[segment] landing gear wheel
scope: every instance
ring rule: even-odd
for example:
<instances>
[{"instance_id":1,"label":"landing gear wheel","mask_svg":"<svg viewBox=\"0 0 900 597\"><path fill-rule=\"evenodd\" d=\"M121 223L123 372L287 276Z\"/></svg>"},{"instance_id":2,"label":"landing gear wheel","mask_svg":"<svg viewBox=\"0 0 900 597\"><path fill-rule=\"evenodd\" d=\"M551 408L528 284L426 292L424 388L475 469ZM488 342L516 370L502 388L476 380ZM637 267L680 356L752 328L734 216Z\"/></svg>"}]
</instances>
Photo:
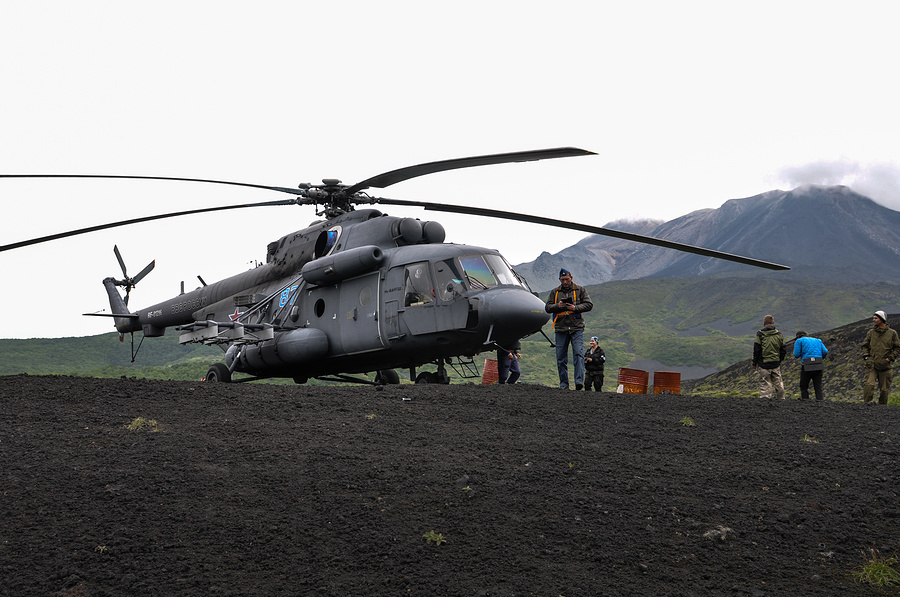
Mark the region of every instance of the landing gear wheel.
<instances>
[{"instance_id":1,"label":"landing gear wheel","mask_svg":"<svg viewBox=\"0 0 900 597\"><path fill-rule=\"evenodd\" d=\"M428 372L422 372L417 375L415 382L417 384L436 384L440 383L440 378L436 373Z\"/></svg>"},{"instance_id":2,"label":"landing gear wheel","mask_svg":"<svg viewBox=\"0 0 900 597\"><path fill-rule=\"evenodd\" d=\"M388 370L380 370L376 372L374 382L379 385L392 385L400 383L399 374L393 368Z\"/></svg>"},{"instance_id":3,"label":"landing gear wheel","mask_svg":"<svg viewBox=\"0 0 900 597\"><path fill-rule=\"evenodd\" d=\"M205 381L208 382L231 383L231 373L228 367L222 363L214 363L209 369L206 376Z\"/></svg>"}]
</instances>

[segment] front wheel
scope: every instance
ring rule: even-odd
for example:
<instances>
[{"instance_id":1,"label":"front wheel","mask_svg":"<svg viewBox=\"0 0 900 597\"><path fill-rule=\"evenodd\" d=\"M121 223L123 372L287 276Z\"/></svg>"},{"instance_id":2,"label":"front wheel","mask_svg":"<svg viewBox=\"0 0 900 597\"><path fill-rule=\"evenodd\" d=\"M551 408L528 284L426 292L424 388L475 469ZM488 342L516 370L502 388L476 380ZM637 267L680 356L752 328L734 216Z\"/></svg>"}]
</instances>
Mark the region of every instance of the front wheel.
<instances>
[{"instance_id":1,"label":"front wheel","mask_svg":"<svg viewBox=\"0 0 900 597\"><path fill-rule=\"evenodd\" d=\"M392 385L399 384L400 382L399 374L393 369L387 370L380 370L376 372L374 382L379 385Z\"/></svg>"},{"instance_id":2,"label":"front wheel","mask_svg":"<svg viewBox=\"0 0 900 597\"><path fill-rule=\"evenodd\" d=\"M208 382L229 383L231 382L231 373L228 367L222 363L214 363L209 369L204 381Z\"/></svg>"},{"instance_id":3,"label":"front wheel","mask_svg":"<svg viewBox=\"0 0 900 597\"><path fill-rule=\"evenodd\" d=\"M415 382L417 384L436 384L441 383L440 377L437 373L427 372L422 372L417 375Z\"/></svg>"}]
</instances>

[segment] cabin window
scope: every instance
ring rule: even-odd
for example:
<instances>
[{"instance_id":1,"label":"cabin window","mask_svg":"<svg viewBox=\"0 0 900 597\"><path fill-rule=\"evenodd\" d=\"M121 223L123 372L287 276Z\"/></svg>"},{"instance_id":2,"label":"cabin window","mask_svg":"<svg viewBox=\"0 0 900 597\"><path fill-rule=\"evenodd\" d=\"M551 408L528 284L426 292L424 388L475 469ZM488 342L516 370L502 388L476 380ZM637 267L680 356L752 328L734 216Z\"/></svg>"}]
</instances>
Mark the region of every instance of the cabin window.
<instances>
[{"instance_id":1,"label":"cabin window","mask_svg":"<svg viewBox=\"0 0 900 597\"><path fill-rule=\"evenodd\" d=\"M407 307L425 305L433 303L434 299L434 289L428 271L427 262L414 264L408 265L405 271L404 294L404 306Z\"/></svg>"},{"instance_id":2,"label":"cabin window","mask_svg":"<svg viewBox=\"0 0 900 597\"><path fill-rule=\"evenodd\" d=\"M435 263L434 268L437 289L440 297L443 301L449 301L463 292L465 288L462 281L462 276L459 272L459 269L454 260L449 259Z\"/></svg>"}]
</instances>

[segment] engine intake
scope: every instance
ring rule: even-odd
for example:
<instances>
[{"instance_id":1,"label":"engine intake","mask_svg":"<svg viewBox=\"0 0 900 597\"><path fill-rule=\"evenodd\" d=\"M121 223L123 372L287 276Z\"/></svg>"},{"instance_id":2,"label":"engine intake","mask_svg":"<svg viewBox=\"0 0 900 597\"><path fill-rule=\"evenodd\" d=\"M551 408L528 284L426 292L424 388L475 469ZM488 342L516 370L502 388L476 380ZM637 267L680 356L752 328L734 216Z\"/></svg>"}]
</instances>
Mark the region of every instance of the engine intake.
<instances>
[{"instance_id":1,"label":"engine intake","mask_svg":"<svg viewBox=\"0 0 900 597\"><path fill-rule=\"evenodd\" d=\"M314 285L324 285L333 284L349 278L373 271L380 267L384 260L383 250L374 245L368 245L323 257L310 262L303 266L301 272L305 281Z\"/></svg>"}]
</instances>

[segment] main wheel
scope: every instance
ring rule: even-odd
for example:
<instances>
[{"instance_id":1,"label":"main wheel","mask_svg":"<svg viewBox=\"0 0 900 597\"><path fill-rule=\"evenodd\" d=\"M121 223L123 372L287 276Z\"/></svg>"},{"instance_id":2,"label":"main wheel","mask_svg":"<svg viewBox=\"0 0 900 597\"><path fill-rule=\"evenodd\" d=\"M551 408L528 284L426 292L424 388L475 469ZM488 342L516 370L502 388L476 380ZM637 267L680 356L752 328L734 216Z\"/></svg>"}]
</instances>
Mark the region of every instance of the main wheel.
<instances>
[{"instance_id":1,"label":"main wheel","mask_svg":"<svg viewBox=\"0 0 900 597\"><path fill-rule=\"evenodd\" d=\"M390 385L399 384L400 382L399 374L394 369L390 369L386 370L380 370L376 372L374 383L381 385Z\"/></svg>"},{"instance_id":2,"label":"main wheel","mask_svg":"<svg viewBox=\"0 0 900 597\"><path fill-rule=\"evenodd\" d=\"M209 369L206 376L205 381L208 382L231 383L231 373L228 367L222 363L214 363Z\"/></svg>"}]
</instances>

